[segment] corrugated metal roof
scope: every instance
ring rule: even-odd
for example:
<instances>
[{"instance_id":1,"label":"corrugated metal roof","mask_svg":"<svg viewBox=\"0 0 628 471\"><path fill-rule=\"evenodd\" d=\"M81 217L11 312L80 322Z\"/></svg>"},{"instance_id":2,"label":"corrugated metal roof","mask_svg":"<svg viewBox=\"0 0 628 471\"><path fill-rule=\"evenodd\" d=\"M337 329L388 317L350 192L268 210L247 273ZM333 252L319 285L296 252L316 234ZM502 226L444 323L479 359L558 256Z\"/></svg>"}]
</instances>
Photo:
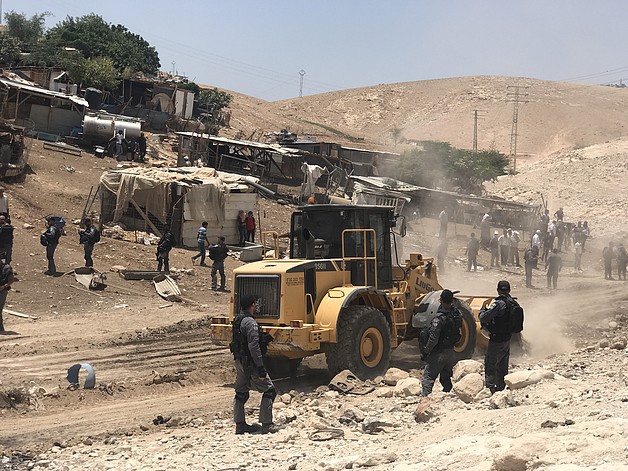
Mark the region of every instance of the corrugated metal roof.
<instances>
[{"instance_id":1,"label":"corrugated metal roof","mask_svg":"<svg viewBox=\"0 0 628 471\"><path fill-rule=\"evenodd\" d=\"M208 140L212 142L221 143L229 145L239 146L264 150L281 154L293 154L295 155L303 153L300 150L283 147L275 144L270 144L252 141L238 140L201 133L189 132L176 132L177 135L188 137L195 137Z\"/></svg>"},{"instance_id":2,"label":"corrugated metal roof","mask_svg":"<svg viewBox=\"0 0 628 471\"><path fill-rule=\"evenodd\" d=\"M348 147L343 145L341 147L342 150L348 150L353 151L364 152L381 154L399 156L401 155L398 153L391 152L372 149L365 149L352 147Z\"/></svg>"},{"instance_id":3,"label":"corrugated metal roof","mask_svg":"<svg viewBox=\"0 0 628 471\"><path fill-rule=\"evenodd\" d=\"M10 88L15 88L28 91L32 93L64 100L68 100L80 106L88 107L88 102L84 98L74 95L68 95L64 93L49 90L19 82L0 77L0 83L1 83Z\"/></svg>"}]
</instances>

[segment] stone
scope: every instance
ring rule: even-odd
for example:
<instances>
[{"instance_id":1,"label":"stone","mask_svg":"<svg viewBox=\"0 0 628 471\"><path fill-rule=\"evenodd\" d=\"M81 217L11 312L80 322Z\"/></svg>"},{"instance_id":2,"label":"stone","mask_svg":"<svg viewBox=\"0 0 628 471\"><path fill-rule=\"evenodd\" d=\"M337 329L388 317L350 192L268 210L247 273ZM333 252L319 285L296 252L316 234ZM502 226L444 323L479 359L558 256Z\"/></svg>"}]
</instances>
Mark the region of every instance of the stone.
<instances>
[{"instance_id":1,"label":"stone","mask_svg":"<svg viewBox=\"0 0 628 471\"><path fill-rule=\"evenodd\" d=\"M284 409L281 413L277 414L277 420L280 425L284 425L291 422L295 421L297 418L297 412L292 409Z\"/></svg>"},{"instance_id":2,"label":"stone","mask_svg":"<svg viewBox=\"0 0 628 471\"><path fill-rule=\"evenodd\" d=\"M511 390L520 389L539 382L544 379L554 379L555 376L553 372L542 369L536 369L534 370L522 370L511 373L505 376L505 383Z\"/></svg>"},{"instance_id":3,"label":"stone","mask_svg":"<svg viewBox=\"0 0 628 471\"><path fill-rule=\"evenodd\" d=\"M409 377L399 381L394 388L394 395L399 396L407 397L420 395L422 392L422 387L421 380L414 378Z\"/></svg>"},{"instance_id":4,"label":"stone","mask_svg":"<svg viewBox=\"0 0 628 471\"><path fill-rule=\"evenodd\" d=\"M365 415L358 409L352 408L348 408L343 411L343 412L341 416L341 420L343 418L350 422L357 422L355 423L363 422L365 418Z\"/></svg>"},{"instance_id":5,"label":"stone","mask_svg":"<svg viewBox=\"0 0 628 471\"><path fill-rule=\"evenodd\" d=\"M556 422L551 420L547 420L542 423L541 424L541 428L554 428L558 427L559 423Z\"/></svg>"},{"instance_id":6,"label":"stone","mask_svg":"<svg viewBox=\"0 0 628 471\"><path fill-rule=\"evenodd\" d=\"M503 409L517 405L510 390L502 390L494 393L490 398L489 404L495 409Z\"/></svg>"},{"instance_id":7,"label":"stone","mask_svg":"<svg viewBox=\"0 0 628 471\"><path fill-rule=\"evenodd\" d=\"M273 408L276 410L280 410L284 409L288 407L288 405L282 402L276 402L275 404L274 402Z\"/></svg>"},{"instance_id":8,"label":"stone","mask_svg":"<svg viewBox=\"0 0 628 471\"><path fill-rule=\"evenodd\" d=\"M419 403L413 414L415 421L419 423L426 423L435 416L434 412L431 406L433 402L427 398L422 398Z\"/></svg>"},{"instance_id":9,"label":"stone","mask_svg":"<svg viewBox=\"0 0 628 471\"><path fill-rule=\"evenodd\" d=\"M290 404L292 400L292 396L290 394L286 393L284 394L282 394L280 398L282 403L286 404Z\"/></svg>"},{"instance_id":10,"label":"stone","mask_svg":"<svg viewBox=\"0 0 628 471\"><path fill-rule=\"evenodd\" d=\"M147 425L143 424L141 424L140 427L141 430L144 431L148 431L149 429L149 427Z\"/></svg>"},{"instance_id":11,"label":"stone","mask_svg":"<svg viewBox=\"0 0 628 471\"><path fill-rule=\"evenodd\" d=\"M479 402L483 400L488 399L492 397L492 395L489 389L487 388L483 388L474 398L473 402Z\"/></svg>"},{"instance_id":12,"label":"stone","mask_svg":"<svg viewBox=\"0 0 628 471\"><path fill-rule=\"evenodd\" d=\"M608 348L610 345L610 343L608 339L603 339L601 340L600 340L599 344L598 344L600 348Z\"/></svg>"},{"instance_id":13,"label":"stone","mask_svg":"<svg viewBox=\"0 0 628 471\"><path fill-rule=\"evenodd\" d=\"M110 271L115 272L120 272L128 269L124 266L120 265L115 265L110 268Z\"/></svg>"},{"instance_id":14,"label":"stone","mask_svg":"<svg viewBox=\"0 0 628 471\"><path fill-rule=\"evenodd\" d=\"M621 350L625 349L627 344L627 340L626 337L617 337L615 338L614 338L610 346L612 349Z\"/></svg>"},{"instance_id":15,"label":"stone","mask_svg":"<svg viewBox=\"0 0 628 471\"><path fill-rule=\"evenodd\" d=\"M375 417L366 417L362 423L362 431L369 434L373 434L378 433L384 431L383 427L389 427L393 425L380 419Z\"/></svg>"},{"instance_id":16,"label":"stone","mask_svg":"<svg viewBox=\"0 0 628 471\"><path fill-rule=\"evenodd\" d=\"M453 369L452 382L458 382L465 376L472 373L476 373L481 374L483 370L483 364L474 360L468 359L457 362Z\"/></svg>"},{"instance_id":17,"label":"stone","mask_svg":"<svg viewBox=\"0 0 628 471\"><path fill-rule=\"evenodd\" d=\"M484 381L482 376L478 373L470 373L465 376L459 381L454 384L453 389L454 393L465 403L471 403L475 397L484 387Z\"/></svg>"},{"instance_id":18,"label":"stone","mask_svg":"<svg viewBox=\"0 0 628 471\"><path fill-rule=\"evenodd\" d=\"M383 383L390 386L394 386L400 381L409 377L409 372L396 368L389 368L386 372L383 378Z\"/></svg>"},{"instance_id":19,"label":"stone","mask_svg":"<svg viewBox=\"0 0 628 471\"><path fill-rule=\"evenodd\" d=\"M393 396L393 388L387 387L382 387L377 389L375 395L379 398L389 398Z\"/></svg>"},{"instance_id":20,"label":"stone","mask_svg":"<svg viewBox=\"0 0 628 471\"><path fill-rule=\"evenodd\" d=\"M608 324L609 329L616 329L618 327L618 323L614 321L610 321Z\"/></svg>"},{"instance_id":21,"label":"stone","mask_svg":"<svg viewBox=\"0 0 628 471\"><path fill-rule=\"evenodd\" d=\"M395 462L398 458L396 454L391 452L373 455L365 456L356 459L353 463L353 468L368 467L373 467L391 463Z\"/></svg>"}]
</instances>

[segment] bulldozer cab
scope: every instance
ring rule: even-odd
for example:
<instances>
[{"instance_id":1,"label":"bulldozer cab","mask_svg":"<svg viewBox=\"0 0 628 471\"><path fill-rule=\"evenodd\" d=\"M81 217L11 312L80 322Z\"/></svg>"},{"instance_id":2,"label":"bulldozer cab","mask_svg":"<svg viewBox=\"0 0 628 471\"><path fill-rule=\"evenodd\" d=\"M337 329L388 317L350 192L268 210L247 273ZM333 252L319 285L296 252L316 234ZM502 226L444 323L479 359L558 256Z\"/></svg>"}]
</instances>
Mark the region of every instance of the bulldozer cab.
<instances>
[{"instance_id":1,"label":"bulldozer cab","mask_svg":"<svg viewBox=\"0 0 628 471\"><path fill-rule=\"evenodd\" d=\"M351 284L358 286L376 286L380 289L389 289L393 287L392 266L391 232L396 223L393 208L381 206L323 205L311 205L302 207L292 215L291 230L290 258L313 259L344 259L351 274Z\"/></svg>"}]
</instances>

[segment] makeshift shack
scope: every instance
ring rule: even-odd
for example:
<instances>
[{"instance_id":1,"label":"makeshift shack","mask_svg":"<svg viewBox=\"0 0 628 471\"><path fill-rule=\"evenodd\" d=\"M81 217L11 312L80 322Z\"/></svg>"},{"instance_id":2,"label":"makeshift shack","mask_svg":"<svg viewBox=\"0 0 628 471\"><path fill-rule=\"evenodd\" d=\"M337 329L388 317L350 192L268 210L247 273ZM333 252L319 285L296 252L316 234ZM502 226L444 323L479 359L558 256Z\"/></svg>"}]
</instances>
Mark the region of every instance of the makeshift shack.
<instances>
[{"instance_id":1,"label":"makeshift shack","mask_svg":"<svg viewBox=\"0 0 628 471\"><path fill-rule=\"evenodd\" d=\"M250 183L259 183L257 178L221 172L211 168L182 167L176 168L135 168L107 171L100 177L101 199L101 219L104 224L119 223L128 230L149 230L160 236L168 225L180 244L186 247L197 247L197 231L203 221L208 221L207 233L210 243L214 243L216 236L224 235L228 244L238 244L239 236L236 219L240 209L247 211L256 209L257 192Z\"/></svg>"}]
</instances>

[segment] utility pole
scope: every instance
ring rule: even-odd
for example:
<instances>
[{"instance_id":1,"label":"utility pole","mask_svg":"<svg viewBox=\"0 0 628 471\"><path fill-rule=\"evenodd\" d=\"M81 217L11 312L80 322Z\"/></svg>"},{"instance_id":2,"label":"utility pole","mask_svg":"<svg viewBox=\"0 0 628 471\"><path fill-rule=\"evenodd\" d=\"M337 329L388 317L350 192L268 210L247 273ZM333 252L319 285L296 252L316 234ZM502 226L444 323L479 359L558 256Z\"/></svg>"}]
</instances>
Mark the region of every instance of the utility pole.
<instances>
[{"instance_id":1,"label":"utility pole","mask_svg":"<svg viewBox=\"0 0 628 471\"><path fill-rule=\"evenodd\" d=\"M473 110L474 112L474 122L473 143L473 153L477 155L477 146L478 148L477 142L477 138L478 120L480 119L484 119L484 115L481 113L485 113L488 111L484 110Z\"/></svg>"},{"instance_id":2,"label":"utility pole","mask_svg":"<svg viewBox=\"0 0 628 471\"><path fill-rule=\"evenodd\" d=\"M299 97L302 98L303 94L303 86L304 76L306 73L306 71L302 69L299 72L300 78L300 82Z\"/></svg>"},{"instance_id":3,"label":"utility pole","mask_svg":"<svg viewBox=\"0 0 628 471\"><path fill-rule=\"evenodd\" d=\"M512 165L511 172L512 174L516 174L517 143L518 131L518 115L519 103L525 103L529 102L525 98L529 95L527 91L529 87L527 86L507 86L507 101L512 102L513 104L513 114L511 131L510 154L510 160Z\"/></svg>"}]
</instances>

